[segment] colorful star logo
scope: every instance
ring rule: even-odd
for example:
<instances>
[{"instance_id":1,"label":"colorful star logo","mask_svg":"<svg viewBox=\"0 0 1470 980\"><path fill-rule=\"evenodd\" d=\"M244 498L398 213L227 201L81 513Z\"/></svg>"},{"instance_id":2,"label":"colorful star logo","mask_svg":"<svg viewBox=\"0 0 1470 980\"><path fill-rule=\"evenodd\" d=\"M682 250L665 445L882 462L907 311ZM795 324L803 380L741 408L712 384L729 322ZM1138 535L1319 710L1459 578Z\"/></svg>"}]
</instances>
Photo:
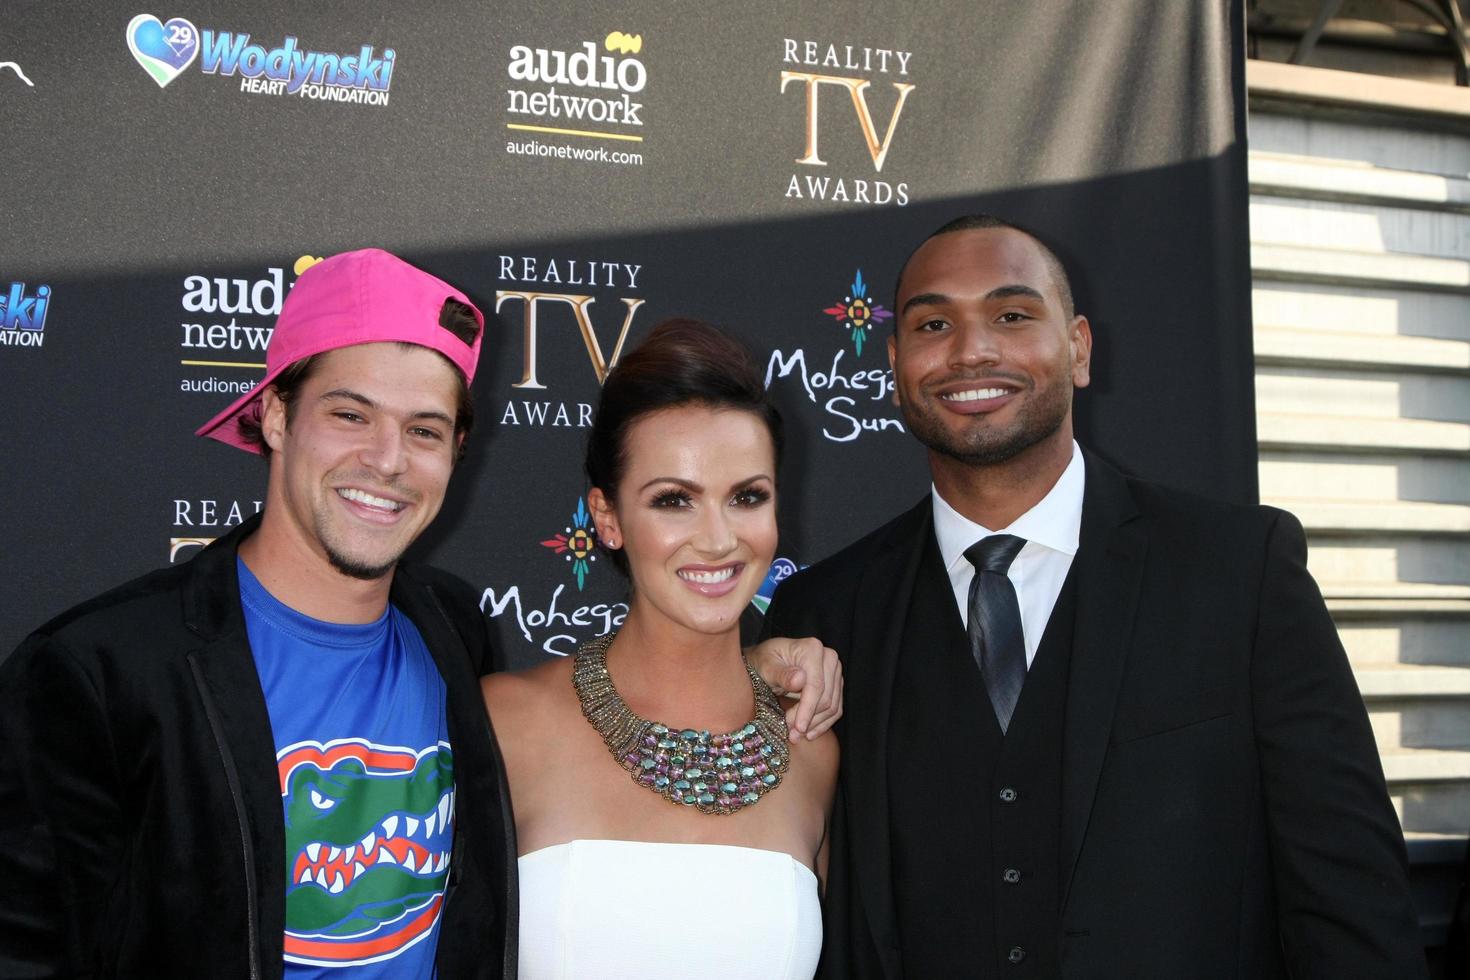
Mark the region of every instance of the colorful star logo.
<instances>
[{"instance_id":1,"label":"colorful star logo","mask_svg":"<svg viewBox=\"0 0 1470 980\"><path fill-rule=\"evenodd\" d=\"M565 527L563 532L540 542L543 547L552 549L554 554L565 555L565 560L571 563L579 591L583 589L591 562L596 560L595 549L596 534L584 498L579 497L570 526Z\"/></svg>"},{"instance_id":2,"label":"colorful star logo","mask_svg":"<svg viewBox=\"0 0 1470 980\"><path fill-rule=\"evenodd\" d=\"M868 298L868 284L863 281L860 268L856 274L849 293L840 304L826 308L823 312L841 322L851 332L857 355L861 357L867 334L874 322L879 322L892 318L893 314L880 304L872 303Z\"/></svg>"}]
</instances>

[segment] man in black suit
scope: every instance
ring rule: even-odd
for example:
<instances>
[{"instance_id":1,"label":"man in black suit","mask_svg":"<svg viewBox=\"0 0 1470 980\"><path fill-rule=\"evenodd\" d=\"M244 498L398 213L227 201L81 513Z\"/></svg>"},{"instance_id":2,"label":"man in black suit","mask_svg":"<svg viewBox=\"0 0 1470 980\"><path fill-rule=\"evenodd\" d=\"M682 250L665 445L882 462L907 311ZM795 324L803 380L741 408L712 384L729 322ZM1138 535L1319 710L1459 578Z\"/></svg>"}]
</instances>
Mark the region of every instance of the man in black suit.
<instances>
[{"instance_id":1,"label":"man in black suit","mask_svg":"<svg viewBox=\"0 0 1470 980\"><path fill-rule=\"evenodd\" d=\"M1127 477L1073 442L1072 391L1089 383L1091 336L1087 319L1075 314L1065 268L1037 237L984 214L955 220L924 241L901 271L889 354L906 425L927 448L935 492L888 525L781 585L767 619L771 636L817 635L843 657L847 682L842 768L826 907L825 975L886 977L1411 978L1426 970L1405 872L1405 852L1363 705L1321 595L1306 569L1303 528L1288 512L1211 502Z\"/></svg>"}]
</instances>

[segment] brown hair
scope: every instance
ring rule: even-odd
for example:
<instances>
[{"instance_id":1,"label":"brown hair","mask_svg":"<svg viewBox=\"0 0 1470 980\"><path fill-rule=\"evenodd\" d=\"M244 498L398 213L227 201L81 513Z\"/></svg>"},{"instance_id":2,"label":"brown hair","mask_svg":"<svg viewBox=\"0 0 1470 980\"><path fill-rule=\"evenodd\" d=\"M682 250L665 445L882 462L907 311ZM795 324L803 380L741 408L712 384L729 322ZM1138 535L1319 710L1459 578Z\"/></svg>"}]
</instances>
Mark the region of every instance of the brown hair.
<instances>
[{"instance_id":1,"label":"brown hair","mask_svg":"<svg viewBox=\"0 0 1470 980\"><path fill-rule=\"evenodd\" d=\"M770 435L778 467L783 447L782 419L769 398L759 370L748 349L712 325L692 319L678 318L660 322L637 347L620 359L604 381L588 442L585 467L590 486L600 488L609 501L616 502L617 489L627 465L626 440L629 428L646 414L690 404L749 412L764 422ZM626 558L620 550L609 550L612 561L626 573Z\"/></svg>"},{"instance_id":2,"label":"brown hair","mask_svg":"<svg viewBox=\"0 0 1470 980\"><path fill-rule=\"evenodd\" d=\"M285 405L287 426L291 425L295 410L295 395L314 373L323 354L315 354L290 364L269 385ZM446 298L439 314L439 324L467 345L472 345L481 329L472 307L452 298ZM455 459L461 458L474 422L474 408L472 395L459 369L455 366L454 373L457 382L455 432L459 444ZM257 400L241 413L236 422L241 438L268 458L271 452L261 430L261 400ZM405 348L416 345L401 343Z\"/></svg>"},{"instance_id":3,"label":"brown hair","mask_svg":"<svg viewBox=\"0 0 1470 980\"><path fill-rule=\"evenodd\" d=\"M1075 314L1075 309L1069 274L1052 247L1041 237L1026 227L1011 222L989 213L966 214L952 219L926 237L906 258L895 281L893 309L898 310L898 295L901 288L903 275L914 254L925 244L934 238L956 232L978 229L999 228L1017 231L1031 238L1037 245L1059 295L1065 317L1070 320ZM899 317L893 319L893 329L896 337L898 331Z\"/></svg>"}]
</instances>

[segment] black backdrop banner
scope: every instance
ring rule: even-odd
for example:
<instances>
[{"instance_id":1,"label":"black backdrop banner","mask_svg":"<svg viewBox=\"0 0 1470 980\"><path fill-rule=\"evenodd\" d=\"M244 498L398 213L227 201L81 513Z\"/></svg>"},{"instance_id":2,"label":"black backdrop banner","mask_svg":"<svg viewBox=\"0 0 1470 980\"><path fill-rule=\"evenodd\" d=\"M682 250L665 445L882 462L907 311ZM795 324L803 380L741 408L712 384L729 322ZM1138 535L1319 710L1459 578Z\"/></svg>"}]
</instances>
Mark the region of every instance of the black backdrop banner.
<instances>
[{"instance_id":1,"label":"black backdrop banner","mask_svg":"<svg viewBox=\"0 0 1470 980\"><path fill-rule=\"evenodd\" d=\"M51 615L122 580L190 554L261 506L266 464L191 432L259 379L274 317L298 272L322 255L380 245L465 289L491 318L479 377L477 430L441 515L414 552L470 580L514 664L562 652L619 621L627 588L609 563L589 553L580 457L604 371L660 318L686 314L726 325L753 349L792 431L781 486L781 571L819 559L908 506L928 489L923 455L893 408L885 348L896 266L926 233L956 214L989 209L1047 235L1073 270L1076 296L1095 333L1093 384L1079 399L1079 438L1129 470L1218 497L1248 501L1256 494L1244 137L1243 16L1239 0L1018 0L697 5L667 2L235 3L176 0L168 8L55 0L9 0L0 30L0 408L4 421L3 651Z\"/></svg>"}]
</instances>

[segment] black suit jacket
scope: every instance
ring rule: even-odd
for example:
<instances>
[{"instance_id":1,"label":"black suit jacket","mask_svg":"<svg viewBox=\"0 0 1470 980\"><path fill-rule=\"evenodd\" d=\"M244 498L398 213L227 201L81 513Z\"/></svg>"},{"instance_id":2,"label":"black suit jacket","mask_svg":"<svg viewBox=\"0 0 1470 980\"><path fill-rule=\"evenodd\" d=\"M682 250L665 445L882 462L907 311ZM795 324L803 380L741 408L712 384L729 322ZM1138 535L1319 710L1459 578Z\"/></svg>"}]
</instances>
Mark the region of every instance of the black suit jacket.
<instances>
[{"instance_id":1,"label":"black suit jacket","mask_svg":"<svg viewBox=\"0 0 1470 980\"><path fill-rule=\"evenodd\" d=\"M186 563L153 573L76 607L32 634L0 668L0 977L281 977L285 918L285 836L275 744L240 605L236 560L238 543L259 524L255 517ZM492 667L487 627L469 587L449 574L401 565L394 577L390 601L415 622L445 682L448 729L454 748L456 799L455 835L437 954L439 977L514 977L517 960L516 846L503 767L483 705L477 677Z\"/></svg>"},{"instance_id":2,"label":"black suit jacket","mask_svg":"<svg viewBox=\"0 0 1470 980\"><path fill-rule=\"evenodd\" d=\"M1063 731L1059 956L1065 978L1408 978L1424 976L1425 965L1407 882L1405 852L1362 701L1320 592L1306 570L1304 533L1297 519L1280 510L1215 503L1133 480L1087 453L1081 540L1074 562L1076 621ZM769 635L817 635L842 655L847 683L840 785L826 902L823 973L831 976L900 977L904 960L892 900L886 756L893 676L919 559L934 527L927 496L914 509L843 551L781 584L768 614ZM935 848L976 846L970 841L935 840Z\"/></svg>"}]
</instances>

